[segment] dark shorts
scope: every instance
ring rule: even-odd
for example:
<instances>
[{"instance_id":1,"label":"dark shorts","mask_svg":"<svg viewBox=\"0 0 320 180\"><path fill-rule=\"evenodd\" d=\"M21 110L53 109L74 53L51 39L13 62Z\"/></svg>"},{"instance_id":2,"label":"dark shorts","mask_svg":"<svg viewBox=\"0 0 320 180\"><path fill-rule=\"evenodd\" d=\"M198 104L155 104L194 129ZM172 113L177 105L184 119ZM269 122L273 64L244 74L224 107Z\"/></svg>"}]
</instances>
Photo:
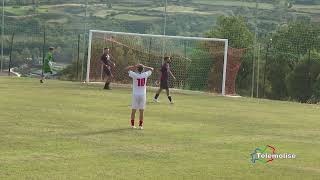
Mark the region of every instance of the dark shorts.
<instances>
[{"instance_id":1,"label":"dark shorts","mask_svg":"<svg viewBox=\"0 0 320 180\"><path fill-rule=\"evenodd\" d=\"M160 83L160 88L165 89L169 89L168 84L168 80L161 80Z\"/></svg>"},{"instance_id":2,"label":"dark shorts","mask_svg":"<svg viewBox=\"0 0 320 180\"><path fill-rule=\"evenodd\" d=\"M110 69L106 68L104 68L104 72L107 76L111 76L112 73L111 73Z\"/></svg>"}]
</instances>

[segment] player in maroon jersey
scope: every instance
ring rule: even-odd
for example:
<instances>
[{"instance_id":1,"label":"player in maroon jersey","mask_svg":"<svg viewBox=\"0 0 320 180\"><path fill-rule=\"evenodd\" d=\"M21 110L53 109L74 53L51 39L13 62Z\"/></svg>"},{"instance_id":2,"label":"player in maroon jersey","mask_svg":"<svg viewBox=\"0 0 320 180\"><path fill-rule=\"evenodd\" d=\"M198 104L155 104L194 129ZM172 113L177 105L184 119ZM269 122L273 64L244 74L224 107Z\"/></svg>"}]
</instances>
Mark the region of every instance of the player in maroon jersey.
<instances>
[{"instance_id":1,"label":"player in maroon jersey","mask_svg":"<svg viewBox=\"0 0 320 180\"><path fill-rule=\"evenodd\" d=\"M154 102L159 102L158 99L159 96L162 90L165 89L169 100L171 104L172 103L173 105L173 101L171 95L170 97L170 93L168 83L169 75L170 75L176 80L175 76L171 72L169 64L171 63L171 58L169 57L165 57L164 59L164 63L161 68L160 70L161 74L160 83L160 87L156 94L154 98Z\"/></svg>"},{"instance_id":2,"label":"player in maroon jersey","mask_svg":"<svg viewBox=\"0 0 320 180\"><path fill-rule=\"evenodd\" d=\"M104 54L101 56L101 60L103 64L103 80L107 75L107 79L105 84L104 89L110 90L111 89L110 86L111 80L112 82L113 75L111 71L111 67L115 67L115 64L112 60L112 56L109 48L104 48Z\"/></svg>"}]
</instances>

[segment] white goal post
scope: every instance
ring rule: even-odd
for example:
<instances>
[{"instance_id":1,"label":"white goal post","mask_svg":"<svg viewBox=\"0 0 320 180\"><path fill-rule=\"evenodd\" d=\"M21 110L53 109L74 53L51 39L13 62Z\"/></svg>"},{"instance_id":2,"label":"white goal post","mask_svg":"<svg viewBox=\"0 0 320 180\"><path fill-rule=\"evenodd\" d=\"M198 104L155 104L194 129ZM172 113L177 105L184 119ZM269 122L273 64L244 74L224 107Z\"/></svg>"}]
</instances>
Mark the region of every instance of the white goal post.
<instances>
[{"instance_id":1,"label":"white goal post","mask_svg":"<svg viewBox=\"0 0 320 180\"><path fill-rule=\"evenodd\" d=\"M194 37L192 37L157 35L132 33L119 32L95 30L90 30L89 33L86 81L88 83L96 80L92 80L92 71L95 71L92 66L93 61L98 62L102 54L102 48L112 46L115 50L112 49L111 52L115 51L115 61L117 64L117 57L121 58L125 55L130 54L130 57L126 61L130 61L135 58L139 60L151 62L153 57L159 61L160 55L162 60L164 51L166 55L172 56L170 55L176 56L186 61L195 62L192 58L197 57L197 62L202 63L202 59L209 58L206 56L215 56L211 59L221 59L221 65L223 65L221 72L221 84L217 93L221 93L223 96L226 95L227 66L228 56L228 39ZM198 71L192 74L201 74L202 70L200 65L190 65L189 69L186 64L181 68L181 63L176 65L178 70L185 68L186 74L189 71ZM178 82L178 88L187 86L185 81L192 81L192 75L184 74L180 72L181 76L181 82ZM213 66L204 64L203 66L211 71L209 66ZM119 76L119 83L125 83L128 81L122 81ZM202 75L197 79L202 79L207 75ZM208 85L204 84L209 80L207 80L202 83L204 87ZM165 45L167 49L164 49L163 44L163 40L166 44ZM124 60L121 60L120 64L125 64ZM156 65L161 64L158 61ZM100 56L96 55L100 52ZM98 72L100 68L96 68ZM120 69L118 74L121 74ZM162 42L162 45L158 42ZM145 45L150 43L150 45ZM157 52L158 49L159 55ZM182 62L183 60L178 61Z\"/></svg>"}]
</instances>

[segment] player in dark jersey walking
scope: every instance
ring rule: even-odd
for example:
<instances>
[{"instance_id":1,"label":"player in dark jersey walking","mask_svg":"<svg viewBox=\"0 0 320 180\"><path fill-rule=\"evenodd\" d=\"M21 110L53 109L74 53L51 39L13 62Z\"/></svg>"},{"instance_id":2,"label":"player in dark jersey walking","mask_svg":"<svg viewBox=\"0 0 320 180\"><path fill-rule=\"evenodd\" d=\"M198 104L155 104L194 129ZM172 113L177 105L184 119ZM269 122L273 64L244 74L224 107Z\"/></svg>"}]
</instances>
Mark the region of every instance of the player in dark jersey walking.
<instances>
[{"instance_id":1,"label":"player in dark jersey walking","mask_svg":"<svg viewBox=\"0 0 320 180\"><path fill-rule=\"evenodd\" d=\"M160 83L160 87L156 94L154 98L154 102L159 102L158 99L159 96L162 90L165 89L167 94L167 96L171 104L172 103L173 105L173 101L171 95L170 97L170 93L168 83L169 75L170 75L176 80L175 76L171 72L169 64L171 63L171 58L169 57L165 57L164 59L164 63L161 68L160 70L161 74Z\"/></svg>"},{"instance_id":2,"label":"player in dark jersey walking","mask_svg":"<svg viewBox=\"0 0 320 180\"><path fill-rule=\"evenodd\" d=\"M112 75L111 68L114 67L115 67L115 63L112 60L112 56L110 52L110 49L108 48L104 48L104 54L101 56L101 60L103 64L103 78L104 80L106 75L107 77L107 79L105 84L104 89L106 89L110 90L111 88L110 89L110 84L113 78L113 73Z\"/></svg>"}]
</instances>

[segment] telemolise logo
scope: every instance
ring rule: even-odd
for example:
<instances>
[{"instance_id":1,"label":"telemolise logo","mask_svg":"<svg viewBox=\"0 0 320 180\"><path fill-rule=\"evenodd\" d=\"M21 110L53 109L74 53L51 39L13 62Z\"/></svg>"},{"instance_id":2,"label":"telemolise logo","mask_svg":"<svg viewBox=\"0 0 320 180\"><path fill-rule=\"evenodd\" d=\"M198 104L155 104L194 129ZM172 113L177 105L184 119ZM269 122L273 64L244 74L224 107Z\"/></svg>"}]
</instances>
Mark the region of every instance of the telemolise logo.
<instances>
[{"instance_id":1,"label":"telemolise logo","mask_svg":"<svg viewBox=\"0 0 320 180\"><path fill-rule=\"evenodd\" d=\"M267 145L261 148L260 147L256 148L255 149L251 155L251 162L254 163L258 162L266 164L266 163L270 163L274 161L276 159L292 159L296 158L296 155L291 153L282 153L278 154L275 147L270 145Z\"/></svg>"}]
</instances>

